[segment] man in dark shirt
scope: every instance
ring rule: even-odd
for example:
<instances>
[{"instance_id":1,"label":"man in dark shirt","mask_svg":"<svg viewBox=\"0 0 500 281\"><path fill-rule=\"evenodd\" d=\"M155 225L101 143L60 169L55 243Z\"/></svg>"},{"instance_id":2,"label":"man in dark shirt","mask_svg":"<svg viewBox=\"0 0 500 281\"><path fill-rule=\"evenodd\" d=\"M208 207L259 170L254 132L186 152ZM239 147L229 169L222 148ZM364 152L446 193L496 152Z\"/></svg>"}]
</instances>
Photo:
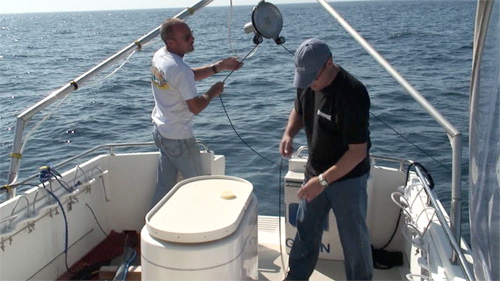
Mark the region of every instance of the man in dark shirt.
<instances>
[{"instance_id":1,"label":"man in dark shirt","mask_svg":"<svg viewBox=\"0 0 500 281\"><path fill-rule=\"evenodd\" d=\"M297 194L301 202L298 212L297 233L290 253L287 280L307 280L314 270L319 254L324 221L328 216L330 209L334 211L344 255L346 280L371 280L373 266L368 228L366 224L367 197L366 188L370 168L369 157L370 140L369 133L369 114L370 100L365 86L341 67L334 63L328 45L317 39L308 39L300 45L295 54L295 72L294 85L297 89L297 97L280 144L280 153L287 158L293 153L293 139L301 128L305 129L309 152L305 175L305 181Z\"/></svg>"}]
</instances>

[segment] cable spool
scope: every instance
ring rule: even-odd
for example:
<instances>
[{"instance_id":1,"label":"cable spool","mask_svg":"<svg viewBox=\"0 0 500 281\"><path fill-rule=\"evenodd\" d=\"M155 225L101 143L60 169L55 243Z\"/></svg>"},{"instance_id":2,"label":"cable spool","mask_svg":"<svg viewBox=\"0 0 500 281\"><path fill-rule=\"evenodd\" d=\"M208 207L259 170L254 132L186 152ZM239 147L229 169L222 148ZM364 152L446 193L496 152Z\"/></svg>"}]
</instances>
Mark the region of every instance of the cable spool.
<instances>
[{"instance_id":1,"label":"cable spool","mask_svg":"<svg viewBox=\"0 0 500 281\"><path fill-rule=\"evenodd\" d=\"M273 39L276 44L280 45L285 43L285 38L279 35L282 29L283 25L283 21L282 16L278 8L274 5L263 0L256 5L252 12L252 22L246 23L243 30L247 33L254 32L255 34L253 41L255 44L259 44L263 42L263 37L266 38Z\"/></svg>"}]
</instances>

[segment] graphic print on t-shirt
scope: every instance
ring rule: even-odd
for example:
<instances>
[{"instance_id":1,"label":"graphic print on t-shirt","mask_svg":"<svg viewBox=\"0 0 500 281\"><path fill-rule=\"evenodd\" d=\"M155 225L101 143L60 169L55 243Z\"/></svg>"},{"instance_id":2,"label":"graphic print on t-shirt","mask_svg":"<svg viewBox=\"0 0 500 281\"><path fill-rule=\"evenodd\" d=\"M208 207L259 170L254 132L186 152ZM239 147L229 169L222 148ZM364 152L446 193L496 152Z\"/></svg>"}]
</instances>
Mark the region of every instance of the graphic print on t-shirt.
<instances>
[{"instance_id":1,"label":"graphic print on t-shirt","mask_svg":"<svg viewBox=\"0 0 500 281\"><path fill-rule=\"evenodd\" d=\"M170 87L169 83L165 80L163 71L153 66L151 69L151 71L152 77L151 77L153 84L157 87L162 90L166 90L170 89Z\"/></svg>"}]
</instances>

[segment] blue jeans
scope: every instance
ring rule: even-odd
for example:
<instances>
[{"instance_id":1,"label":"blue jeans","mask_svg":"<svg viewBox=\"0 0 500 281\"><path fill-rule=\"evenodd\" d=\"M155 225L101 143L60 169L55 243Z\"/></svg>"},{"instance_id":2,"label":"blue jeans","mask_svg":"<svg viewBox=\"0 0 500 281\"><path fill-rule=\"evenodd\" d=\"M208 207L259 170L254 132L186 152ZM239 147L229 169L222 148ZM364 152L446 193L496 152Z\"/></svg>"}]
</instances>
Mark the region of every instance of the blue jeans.
<instances>
[{"instance_id":1,"label":"blue jeans","mask_svg":"<svg viewBox=\"0 0 500 281\"><path fill-rule=\"evenodd\" d=\"M179 171L184 179L202 175L202 167L200 153L198 146L194 137L187 139L169 139L162 137L155 127L153 134L154 142L160 151L160 155L157 176L157 183L155 192L153 197L152 206L156 205L172 188L176 182L178 173Z\"/></svg>"},{"instance_id":2,"label":"blue jeans","mask_svg":"<svg viewBox=\"0 0 500 281\"><path fill-rule=\"evenodd\" d=\"M289 257L289 270L286 280L308 280L314 269L318 259L323 230L323 223L328 218L328 214L332 208L336 217L341 244L343 248L346 280L372 280L373 265L369 232L366 224L367 198L366 190L368 174L362 176L332 183L319 195L312 202L299 204L297 226L297 233Z\"/></svg>"}]
</instances>

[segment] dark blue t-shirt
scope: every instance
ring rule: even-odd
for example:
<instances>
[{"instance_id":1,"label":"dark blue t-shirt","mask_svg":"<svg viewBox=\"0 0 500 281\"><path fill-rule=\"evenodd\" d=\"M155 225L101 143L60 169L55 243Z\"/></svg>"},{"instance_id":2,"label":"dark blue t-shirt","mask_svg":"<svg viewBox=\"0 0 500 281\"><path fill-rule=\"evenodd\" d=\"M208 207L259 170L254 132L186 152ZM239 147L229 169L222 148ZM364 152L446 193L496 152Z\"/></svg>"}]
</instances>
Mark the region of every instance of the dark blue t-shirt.
<instances>
[{"instance_id":1,"label":"dark blue t-shirt","mask_svg":"<svg viewBox=\"0 0 500 281\"><path fill-rule=\"evenodd\" d=\"M317 93L310 88L304 90L298 89L295 104L295 108L303 123L309 148L309 157L306 166L306 176L310 177L318 175L334 165L348 149L348 144L356 144L367 143L368 151L371 146L369 128L369 114L370 102L368 93L364 85L340 66L340 71L330 85ZM371 170L368 156L347 174L339 180L361 176Z\"/></svg>"}]
</instances>

